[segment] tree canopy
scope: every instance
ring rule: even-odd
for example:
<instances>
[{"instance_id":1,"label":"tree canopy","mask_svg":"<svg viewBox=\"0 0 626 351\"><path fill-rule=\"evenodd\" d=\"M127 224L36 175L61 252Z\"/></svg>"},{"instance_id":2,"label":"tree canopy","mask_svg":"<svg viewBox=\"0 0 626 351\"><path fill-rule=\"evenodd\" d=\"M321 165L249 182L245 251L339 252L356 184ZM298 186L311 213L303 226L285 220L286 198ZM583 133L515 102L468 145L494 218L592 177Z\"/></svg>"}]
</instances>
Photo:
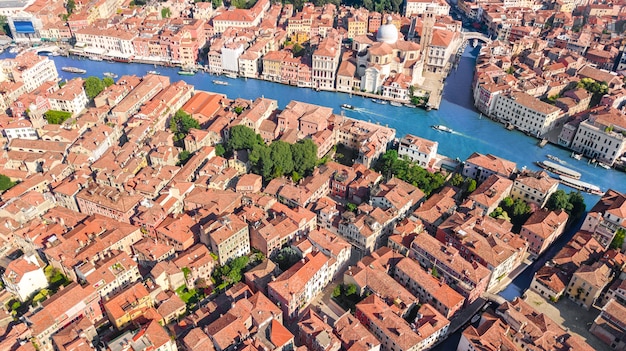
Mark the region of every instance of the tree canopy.
<instances>
[{"instance_id":1,"label":"tree canopy","mask_svg":"<svg viewBox=\"0 0 626 351\"><path fill-rule=\"evenodd\" d=\"M573 222L579 218L583 215L586 209L586 205L584 199L582 195L579 191L572 191L567 195L564 190L558 190L552 194L546 203L546 208L550 210L557 210L561 209L566 211L569 215L569 222Z\"/></svg>"},{"instance_id":2,"label":"tree canopy","mask_svg":"<svg viewBox=\"0 0 626 351\"><path fill-rule=\"evenodd\" d=\"M238 125L231 128L229 134L229 138L227 144L227 148L231 150L237 150L246 149L251 150L256 145L263 144L262 139L254 131L254 130L244 125Z\"/></svg>"},{"instance_id":3,"label":"tree canopy","mask_svg":"<svg viewBox=\"0 0 626 351\"><path fill-rule=\"evenodd\" d=\"M170 121L170 129L174 134L174 141L178 142L182 141L192 128L196 129L200 129L200 125L198 121L182 110L178 110L175 114Z\"/></svg>"},{"instance_id":4,"label":"tree canopy","mask_svg":"<svg viewBox=\"0 0 626 351\"><path fill-rule=\"evenodd\" d=\"M105 86L103 82L100 78L94 76L90 76L84 80L84 86L85 92L87 96L90 100L92 100L105 89Z\"/></svg>"},{"instance_id":5,"label":"tree canopy","mask_svg":"<svg viewBox=\"0 0 626 351\"><path fill-rule=\"evenodd\" d=\"M398 154L396 150L388 150L380 159L374 169L388 178L393 175L417 187L423 191L426 196L430 195L433 191L440 188L445 183L445 178L443 174L439 172L435 173L431 173L418 165L418 164L405 159L399 159Z\"/></svg>"},{"instance_id":6,"label":"tree canopy","mask_svg":"<svg viewBox=\"0 0 626 351\"><path fill-rule=\"evenodd\" d=\"M114 84L115 84L115 82L113 78L109 77L104 77L102 80L103 83L105 88L106 88Z\"/></svg>"},{"instance_id":7,"label":"tree canopy","mask_svg":"<svg viewBox=\"0 0 626 351\"><path fill-rule=\"evenodd\" d=\"M71 112L52 110L50 110L44 113L44 117L50 125L51 124L56 124L58 125L63 123L63 122L71 117Z\"/></svg>"},{"instance_id":8,"label":"tree canopy","mask_svg":"<svg viewBox=\"0 0 626 351\"><path fill-rule=\"evenodd\" d=\"M602 97L603 96L608 93L608 86L606 82L598 82L593 79L589 78L582 78L577 85L578 88L582 88L586 90L592 94L590 105L592 107L598 105Z\"/></svg>"}]
</instances>

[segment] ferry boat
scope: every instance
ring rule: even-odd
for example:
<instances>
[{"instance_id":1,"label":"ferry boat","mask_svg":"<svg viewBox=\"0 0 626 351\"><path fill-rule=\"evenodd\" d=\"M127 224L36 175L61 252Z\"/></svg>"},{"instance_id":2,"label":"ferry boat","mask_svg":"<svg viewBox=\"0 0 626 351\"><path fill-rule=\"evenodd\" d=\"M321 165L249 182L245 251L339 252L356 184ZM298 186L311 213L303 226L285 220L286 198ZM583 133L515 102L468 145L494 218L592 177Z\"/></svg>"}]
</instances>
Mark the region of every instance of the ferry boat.
<instances>
[{"instance_id":1,"label":"ferry boat","mask_svg":"<svg viewBox=\"0 0 626 351\"><path fill-rule=\"evenodd\" d=\"M562 160L555 156L549 154L545 156L547 157L547 158L553 161L557 162L561 164L563 164L566 162Z\"/></svg>"},{"instance_id":2,"label":"ferry boat","mask_svg":"<svg viewBox=\"0 0 626 351\"><path fill-rule=\"evenodd\" d=\"M229 83L224 81L218 80L213 80L212 82L217 85L222 85L226 86L230 84Z\"/></svg>"},{"instance_id":3,"label":"ferry boat","mask_svg":"<svg viewBox=\"0 0 626 351\"><path fill-rule=\"evenodd\" d=\"M581 160L582 158L582 154L577 154L574 152L572 152L571 157L577 160Z\"/></svg>"},{"instance_id":4,"label":"ferry boat","mask_svg":"<svg viewBox=\"0 0 626 351\"><path fill-rule=\"evenodd\" d=\"M382 100L373 98L374 99L371 99L372 102L385 105L387 104L387 101Z\"/></svg>"},{"instance_id":5,"label":"ferry boat","mask_svg":"<svg viewBox=\"0 0 626 351\"><path fill-rule=\"evenodd\" d=\"M559 178L560 182L565 185L572 188L592 194L597 195L602 195L603 193L598 186L588 183L575 179L566 176L560 175Z\"/></svg>"},{"instance_id":6,"label":"ferry boat","mask_svg":"<svg viewBox=\"0 0 626 351\"><path fill-rule=\"evenodd\" d=\"M69 67L65 66L67 67L62 67L61 70L67 72L79 74L85 74L87 71L83 69L74 67Z\"/></svg>"},{"instance_id":7,"label":"ferry boat","mask_svg":"<svg viewBox=\"0 0 626 351\"><path fill-rule=\"evenodd\" d=\"M102 74L106 77L114 78L118 78L118 75L114 73L110 72L105 72Z\"/></svg>"},{"instance_id":8,"label":"ferry boat","mask_svg":"<svg viewBox=\"0 0 626 351\"><path fill-rule=\"evenodd\" d=\"M452 133L453 131L452 129L447 127L443 125L432 125L431 128L438 131L444 131L442 132Z\"/></svg>"},{"instance_id":9,"label":"ferry boat","mask_svg":"<svg viewBox=\"0 0 626 351\"><path fill-rule=\"evenodd\" d=\"M353 106L349 104L343 104L342 103L341 108L344 109L354 110L354 106Z\"/></svg>"},{"instance_id":10,"label":"ferry boat","mask_svg":"<svg viewBox=\"0 0 626 351\"><path fill-rule=\"evenodd\" d=\"M150 70L152 71L149 71L146 73L156 75L160 75L160 72L159 72L155 70Z\"/></svg>"},{"instance_id":11,"label":"ferry boat","mask_svg":"<svg viewBox=\"0 0 626 351\"><path fill-rule=\"evenodd\" d=\"M183 70L178 71L178 75L191 76L195 75L195 72L193 71Z\"/></svg>"},{"instance_id":12,"label":"ferry boat","mask_svg":"<svg viewBox=\"0 0 626 351\"><path fill-rule=\"evenodd\" d=\"M580 179L581 175L580 173L568 168L562 166L558 164L548 161L541 161L536 163L536 165L551 172L559 175L563 175L570 178L576 179L576 180Z\"/></svg>"},{"instance_id":13,"label":"ferry boat","mask_svg":"<svg viewBox=\"0 0 626 351\"><path fill-rule=\"evenodd\" d=\"M390 105L398 107L402 107L403 106L402 104L398 102L393 101L389 103L391 104Z\"/></svg>"}]
</instances>

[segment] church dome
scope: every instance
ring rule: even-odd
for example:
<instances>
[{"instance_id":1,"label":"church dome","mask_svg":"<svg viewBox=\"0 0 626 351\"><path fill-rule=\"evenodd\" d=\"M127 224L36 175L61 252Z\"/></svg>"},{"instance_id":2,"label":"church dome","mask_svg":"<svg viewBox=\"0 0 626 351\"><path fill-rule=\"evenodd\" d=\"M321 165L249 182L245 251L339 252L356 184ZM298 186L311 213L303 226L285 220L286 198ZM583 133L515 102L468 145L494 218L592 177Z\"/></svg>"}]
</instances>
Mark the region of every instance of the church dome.
<instances>
[{"instance_id":1,"label":"church dome","mask_svg":"<svg viewBox=\"0 0 626 351\"><path fill-rule=\"evenodd\" d=\"M385 24L380 26L378 30L376 38L377 42L384 42L389 44L393 44L397 42L398 38L398 31L396 27L392 22L392 17L388 16Z\"/></svg>"}]
</instances>

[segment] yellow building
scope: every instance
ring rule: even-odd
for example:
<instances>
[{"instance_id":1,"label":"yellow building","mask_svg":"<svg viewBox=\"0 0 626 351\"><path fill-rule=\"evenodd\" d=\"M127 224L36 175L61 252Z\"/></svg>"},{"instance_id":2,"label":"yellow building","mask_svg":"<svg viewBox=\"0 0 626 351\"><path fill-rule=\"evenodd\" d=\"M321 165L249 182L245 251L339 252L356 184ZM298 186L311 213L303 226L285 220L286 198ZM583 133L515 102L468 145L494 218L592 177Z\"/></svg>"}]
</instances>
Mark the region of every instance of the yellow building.
<instances>
[{"instance_id":1,"label":"yellow building","mask_svg":"<svg viewBox=\"0 0 626 351\"><path fill-rule=\"evenodd\" d=\"M591 265L583 265L575 272L566 289L566 296L568 296L570 300L587 309L594 305L600 294L604 288L611 280L612 273L610 268L605 263L597 262Z\"/></svg>"},{"instance_id":2,"label":"yellow building","mask_svg":"<svg viewBox=\"0 0 626 351\"><path fill-rule=\"evenodd\" d=\"M153 306L153 302L147 289L141 282L137 282L119 294L112 297L104 303L104 310L111 323L118 329L120 329L136 318L143 315L147 309Z\"/></svg>"},{"instance_id":3,"label":"yellow building","mask_svg":"<svg viewBox=\"0 0 626 351\"><path fill-rule=\"evenodd\" d=\"M367 17L357 15L347 19L348 38L354 38L358 36L367 34Z\"/></svg>"}]
</instances>

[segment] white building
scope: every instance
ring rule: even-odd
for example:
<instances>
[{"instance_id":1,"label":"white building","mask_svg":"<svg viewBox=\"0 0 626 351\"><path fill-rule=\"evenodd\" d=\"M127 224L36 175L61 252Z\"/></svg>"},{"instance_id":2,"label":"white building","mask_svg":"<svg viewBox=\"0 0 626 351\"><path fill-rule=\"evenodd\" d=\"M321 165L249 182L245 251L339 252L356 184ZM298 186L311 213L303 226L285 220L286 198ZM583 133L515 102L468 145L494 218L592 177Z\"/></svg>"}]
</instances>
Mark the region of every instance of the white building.
<instances>
[{"instance_id":1,"label":"white building","mask_svg":"<svg viewBox=\"0 0 626 351\"><path fill-rule=\"evenodd\" d=\"M239 57L243 54L244 48L243 44L240 42L232 43L222 48L221 52L221 56L222 62L221 64L223 73L230 74L239 74Z\"/></svg>"},{"instance_id":2,"label":"white building","mask_svg":"<svg viewBox=\"0 0 626 351\"><path fill-rule=\"evenodd\" d=\"M339 65L339 61L341 53L341 37L331 35L322 40L312 56L312 84L315 89L324 90L335 90L335 83L337 70Z\"/></svg>"},{"instance_id":3,"label":"white building","mask_svg":"<svg viewBox=\"0 0 626 351\"><path fill-rule=\"evenodd\" d=\"M557 190L559 182L557 179L550 177L547 173L542 171L536 172L532 172L528 171L521 174L515 179L511 192L511 196L515 199L521 199L528 203L534 203L541 207L543 207L551 195L553 193Z\"/></svg>"},{"instance_id":4,"label":"white building","mask_svg":"<svg viewBox=\"0 0 626 351\"><path fill-rule=\"evenodd\" d=\"M4 77L16 82L22 82L25 86L26 92L31 92L42 85L46 81L58 81L58 73L54 61L45 56L41 56L31 51L19 55L14 59L7 59L2 62L2 73Z\"/></svg>"},{"instance_id":5,"label":"white building","mask_svg":"<svg viewBox=\"0 0 626 351\"><path fill-rule=\"evenodd\" d=\"M513 92L507 95L498 95L495 102L494 109L494 117L506 123L510 123L522 132L526 132L534 136L541 137L556 127L563 114L559 108L544 102L528 94L521 92Z\"/></svg>"},{"instance_id":6,"label":"white building","mask_svg":"<svg viewBox=\"0 0 626 351\"><path fill-rule=\"evenodd\" d=\"M590 116L589 119L580 123L571 144L573 150L590 158L596 159L607 164L611 165L625 153L626 149L626 121L620 113L614 110Z\"/></svg>"},{"instance_id":7,"label":"white building","mask_svg":"<svg viewBox=\"0 0 626 351\"><path fill-rule=\"evenodd\" d=\"M2 280L4 283L6 290L16 296L22 301L28 300L31 295L40 290L48 286L48 282L40 262L34 254L32 254L17 259L10 262L2 276Z\"/></svg>"},{"instance_id":8,"label":"white building","mask_svg":"<svg viewBox=\"0 0 626 351\"><path fill-rule=\"evenodd\" d=\"M437 154L438 142L425 139L409 134L408 134L400 140L398 155L401 157L408 157L411 161L416 162L422 167L428 167L433 159L434 160Z\"/></svg>"},{"instance_id":9,"label":"white building","mask_svg":"<svg viewBox=\"0 0 626 351\"><path fill-rule=\"evenodd\" d=\"M111 58L128 59L135 55L133 40L136 36L133 32L120 30L113 28L108 28L104 30L94 27L87 27L76 31L75 35L77 47L83 47L85 52L97 55L104 55Z\"/></svg>"},{"instance_id":10,"label":"white building","mask_svg":"<svg viewBox=\"0 0 626 351\"><path fill-rule=\"evenodd\" d=\"M240 76L245 77L256 78L259 73L259 62L260 54L255 51L248 50L239 56L239 72L238 70Z\"/></svg>"},{"instance_id":11,"label":"white building","mask_svg":"<svg viewBox=\"0 0 626 351\"><path fill-rule=\"evenodd\" d=\"M34 140L38 139L38 135L36 129L33 127L31 122L26 119L22 118L8 124L3 130L4 134L8 141L15 138Z\"/></svg>"},{"instance_id":12,"label":"white building","mask_svg":"<svg viewBox=\"0 0 626 351\"><path fill-rule=\"evenodd\" d=\"M450 5L444 0L405 0L405 17L410 17L415 14L420 16L426 12L426 8L430 6L434 10L435 15L440 16L445 15L449 15Z\"/></svg>"},{"instance_id":13,"label":"white building","mask_svg":"<svg viewBox=\"0 0 626 351\"><path fill-rule=\"evenodd\" d=\"M52 111L53 110L70 112L75 116L85 109L89 102L83 87L83 79L77 78L70 81L60 89L52 94L48 97Z\"/></svg>"}]
</instances>

